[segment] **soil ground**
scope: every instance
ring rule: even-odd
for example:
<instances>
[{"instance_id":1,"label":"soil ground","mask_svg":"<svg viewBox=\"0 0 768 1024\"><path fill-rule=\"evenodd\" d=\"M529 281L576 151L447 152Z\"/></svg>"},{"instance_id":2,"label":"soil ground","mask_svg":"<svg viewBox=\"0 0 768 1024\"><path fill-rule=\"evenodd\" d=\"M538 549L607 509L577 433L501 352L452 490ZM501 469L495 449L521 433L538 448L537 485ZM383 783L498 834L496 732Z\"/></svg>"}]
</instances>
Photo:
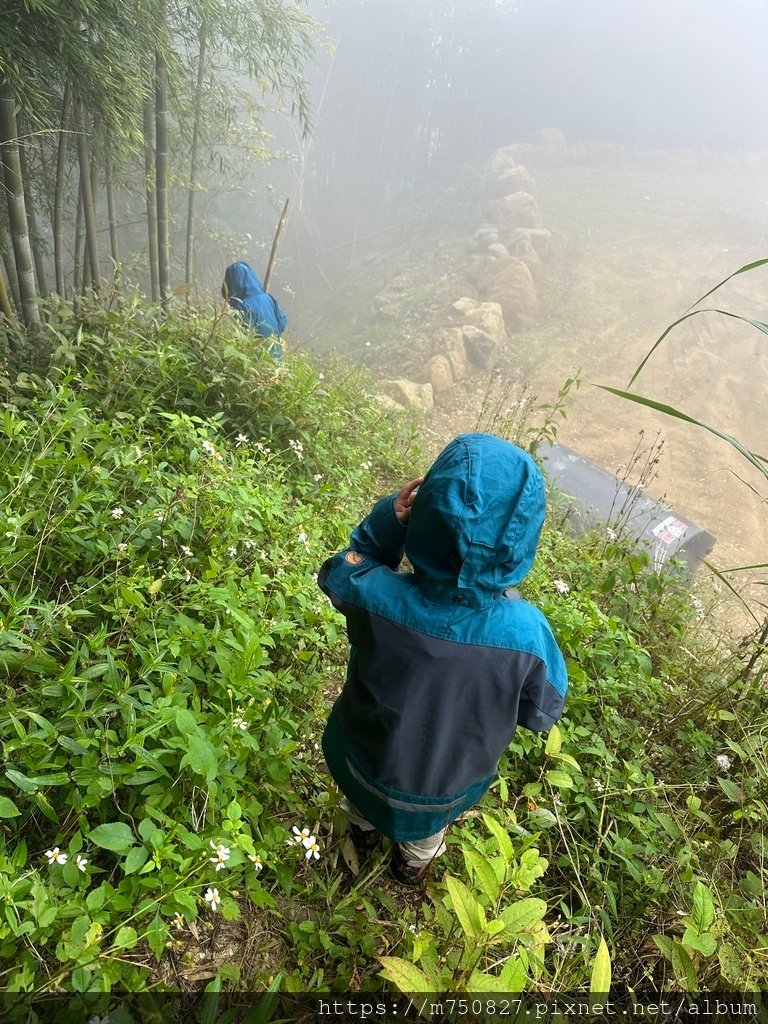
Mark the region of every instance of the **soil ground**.
<instances>
[{"instance_id":1,"label":"soil ground","mask_svg":"<svg viewBox=\"0 0 768 1024\"><path fill-rule=\"evenodd\" d=\"M709 432L602 392L595 384L626 388L633 371L664 329L713 286L743 265L767 256L768 194L763 175L737 166L725 170L578 166L532 170L542 225L553 233L551 254L539 277L540 316L534 329L512 336L493 373L480 374L455 389L454 402L436 411L424 425L429 455L457 433L475 428L482 401L495 381L513 391L528 383L541 402L552 402L565 379L578 369L583 383L558 431L559 440L613 472L623 472L643 430L646 449L659 430L666 440L657 478L648 490L717 536L713 559L721 567L768 562L768 484L731 446ZM390 241L388 250L373 252L352 272L345 290L313 308L309 347L334 348L370 367L377 376L418 378L431 352L430 330L450 323L450 304L463 295L476 296L467 276L468 236L481 223L479 194L475 205L456 189L446 197L452 216L420 222L412 237ZM768 336L743 322L714 313L702 313L679 325L656 351L631 390L670 405L739 439L750 450L768 456ZM768 266L735 278L703 304L765 321L768 317Z\"/></svg>"}]
</instances>

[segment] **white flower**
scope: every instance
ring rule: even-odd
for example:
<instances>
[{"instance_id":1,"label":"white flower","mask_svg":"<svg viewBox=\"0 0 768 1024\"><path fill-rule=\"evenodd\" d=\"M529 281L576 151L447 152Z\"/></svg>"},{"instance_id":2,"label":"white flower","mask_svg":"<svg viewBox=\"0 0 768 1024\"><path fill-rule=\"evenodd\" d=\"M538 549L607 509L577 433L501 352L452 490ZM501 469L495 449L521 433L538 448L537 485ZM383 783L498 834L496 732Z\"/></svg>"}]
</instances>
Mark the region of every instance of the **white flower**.
<instances>
[{"instance_id":1,"label":"white flower","mask_svg":"<svg viewBox=\"0 0 768 1024\"><path fill-rule=\"evenodd\" d=\"M323 474L317 474L313 475L313 479L315 483L320 482L323 478Z\"/></svg>"},{"instance_id":2,"label":"white flower","mask_svg":"<svg viewBox=\"0 0 768 1024\"><path fill-rule=\"evenodd\" d=\"M85 872L88 860L80 855L76 856L76 866L81 872Z\"/></svg>"},{"instance_id":3,"label":"white flower","mask_svg":"<svg viewBox=\"0 0 768 1024\"><path fill-rule=\"evenodd\" d=\"M322 372L318 374L318 379L320 380L324 380L325 378L324 372L323 374Z\"/></svg>"},{"instance_id":4,"label":"white flower","mask_svg":"<svg viewBox=\"0 0 768 1024\"><path fill-rule=\"evenodd\" d=\"M119 543L117 546L117 551L120 553L124 553L128 550L128 545L125 543Z\"/></svg>"},{"instance_id":5,"label":"white flower","mask_svg":"<svg viewBox=\"0 0 768 1024\"><path fill-rule=\"evenodd\" d=\"M600 779L593 780L593 785L594 789L598 792L604 792L605 786Z\"/></svg>"},{"instance_id":6,"label":"white flower","mask_svg":"<svg viewBox=\"0 0 768 1024\"><path fill-rule=\"evenodd\" d=\"M240 446L243 444L248 443L249 439L247 436L240 432L236 437L236 445Z\"/></svg>"},{"instance_id":7,"label":"white flower","mask_svg":"<svg viewBox=\"0 0 768 1024\"><path fill-rule=\"evenodd\" d=\"M417 933L417 927L415 923L411 923L410 925L409 923L408 929L412 934L416 935Z\"/></svg>"},{"instance_id":8,"label":"white flower","mask_svg":"<svg viewBox=\"0 0 768 1024\"><path fill-rule=\"evenodd\" d=\"M297 826L293 826L292 830L293 834L293 838L288 841L289 845L296 845L303 846L308 838L310 838L310 831L307 827L300 830Z\"/></svg>"},{"instance_id":9,"label":"white flower","mask_svg":"<svg viewBox=\"0 0 768 1024\"><path fill-rule=\"evenodd\" d=\"M179 913L174 914L173 924L175 928L179 929L183 929L185 921L184 920L184 915Z\"/></svg>"},{"instance_id":10,"label":"white flower","mask_svg":"<svg viewBox=\"0 0 768 1024\"><path fill-rule=\"evenodd\" d=\"M255 871L258 873L263 869L264 865L262 859L259 855L248 855L249 860L253 862Z\"/></svg>"},{"instance_id":11,"label":"white flower","mask_svg":"<svg viewBox=\"0 0 768 1024\"><path fill-rule=\"evenodd\" d=\"M319 859L320 853L320 848L314 835L310 835L302 841L306 851L305 856L306 860Z\"/></svg>"},{"instance_id":12,"label":"white flower","mask_svg":"<svg viewBox=\"0 0 768 1024\"><path fill-rule=\"evenodd\" d=\"M617 534L615 530L609 527L606 530L606 534L609 540L613 541L616 540Z\"/></svg>"},{"instance_id":13,"label":"white flower","mask_svg":"<svg viewBox=\"0 0 768 1024\"><path fill-rule=\"evenodd\" d=\"M298 440L290 439L288 443L291 448L294 452L296 456L299 460L303 460L303 444Z\"/></svg>"},{"instance_id":14,"label":"white flower","mask_svg":"<svg viewBox=\"0 0 768 1024\"><path fill-rule=\"evenodd\" d=\"M724 770L728 770L731 766L732 762L731 758L724 754L716 756L716 762L719 767Z\"/></svg>"},{"instance_id":15,"label":"white flower","mask_svg":"<svg viewBox=\"0 0 768 1024\"><path fill-rule=\"evenodd\" d=\"M99 1017L98 1015L94 1015L88 1019L88 1024L109 1024L110 1020L109 1016Z\"/></svg>"},{"instance_id":16,"label":"white flower","mask_svg":"<svg viewBox=\"0 0 768 1024\"><path fill-rule=\"evenodd\" d=\"M227 550L229 556L233 557L237 554L237 550L235 546L230 546Z\"/></svg>"},{"instance_id":17,"label":"white flower","mask_svg":"<svg viewBox=\"0 0 768 1024\"><path fill-rule=\"evenodd\" d=\"M205 439L201 443L202 447L207 454L214 456L217 454L214 446L209 440Z\"/></svg>"},{"instance_id":18,"label":"white flower","mask_svg":"<svg viewBox=\"0 0 768 1024\"><path fill-rule=\"evenodd\" d=\"M118 520L122 518L124 514L124 510L121 506L117 506L111 510L111 515L114 519Z\"/></svg>"},{"instance_id":19,"label":"white flower","mask_svg":"<svg viewBox=\"0 0 768 1024\"><path fill-rule=\"evenodd\" d=\"M221 901L218 888L208 888L204 896L205 901L208 902L212 911L216 911Z\"/></svg>"},{"instance_id":20,"label":"white flower","mask_svg":"<svg viewBox=\"0 0 768 1024\"><path fill-rule=\"evenodd\" d=\"M553 581L554 588L562 595L568 594L570 589L568 584L562 580L557 579Z\"/></svg>"},{"instance_id":21,"label":"white flower","mask_svg":"<svg viewBox=\"0 0 768 1024\"><path fill-rule=\"evenodd\" d=\"M48 863L51 864L57 863L62 865L66 864L68 857L66 853L61 852L59 847L56 847L51 850L46 851L45 855L48 859Z\"/></svg>"},{"instance_id":22,"label":"white flower","mask_svg":"<svg viewBox=\"0 0 768 1024\"><path fill-rule=\"evenodd\" d=\"M214 851L218 859L226 861L230 856L230 848L226 847L223 843L215 843L212 839L209 844Z\"/></svg>"},{"instance_id":23,"label":"white flower","mask_svg":"<svg viewBox=\"0 0 768 1024\"><path fill-rule=\"evenodd\" d=\"M238 716L234 716L232 720L232 727L239 730L244 731L247 729L247 723L242 717Z\"/></svg>"},{"instance_id":24,"label":"white flower","mask_svg":"<svg viewBox=\"0 0 768 1024\"><path fill-rule=\"evenodd\" d=\"M372 469L372 463L370 460L366 460L361 464L363 469L368 470Z\"/></svg>"},{"instance_id":25,"label":"white flower","mask_svg":"<svg viewBox=\"0 0 768 1024\"><path fill-rule=\"evenodd\" d=\"M185 545L181 545L181 549L182 553L189 557L193 556L193 551L189 547Z\"/></svg>"}]
</instances>

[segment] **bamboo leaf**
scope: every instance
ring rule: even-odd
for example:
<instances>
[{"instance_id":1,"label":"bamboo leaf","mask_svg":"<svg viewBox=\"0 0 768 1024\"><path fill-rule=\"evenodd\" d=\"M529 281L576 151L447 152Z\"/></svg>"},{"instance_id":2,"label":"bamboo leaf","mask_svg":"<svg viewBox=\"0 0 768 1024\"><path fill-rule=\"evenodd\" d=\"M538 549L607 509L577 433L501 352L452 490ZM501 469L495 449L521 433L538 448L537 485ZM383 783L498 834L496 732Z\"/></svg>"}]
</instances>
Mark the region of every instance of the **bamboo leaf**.
<instances>
[{"instance_id":1,"label":"bamboo leaf","mask_svg":"<svg viewBox=\"0 0 768 1024\"><path fill-rule=\"evenodd\" d=\"M743 266L733 273L721 281L692 304L690 308L691 309L706 299L731 279L739 275L750 271L761 266L768 264L768 258L763 258Z\"/></svg>"}]
</instances>

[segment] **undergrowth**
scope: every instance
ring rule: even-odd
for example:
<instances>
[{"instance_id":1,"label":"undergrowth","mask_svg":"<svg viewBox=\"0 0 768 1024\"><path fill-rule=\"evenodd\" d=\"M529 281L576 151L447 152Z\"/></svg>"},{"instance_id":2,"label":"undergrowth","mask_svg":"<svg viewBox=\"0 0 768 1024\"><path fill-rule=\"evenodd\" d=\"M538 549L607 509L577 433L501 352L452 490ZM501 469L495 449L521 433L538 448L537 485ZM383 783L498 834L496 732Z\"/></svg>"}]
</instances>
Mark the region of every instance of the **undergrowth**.
<instances>
[{"instance_id":1,"label":"undergrowth","mask_svg":"<svg viewBox=\"0 0 768 1024\"><path fill-rule=\"evenodd\" d=\"M485 803L456 825L424 899L414 899L386 879L384 853L359 866L350 852L343 815L317 749L323 720L343 678L347 647L340 619L316 587L315 572L326 555L341 547L373 498L422 470L410 419L381 410L361 373L295 356L279 368L234 324L188 315L161 319L139 305L74 314L63 306L38 343L46 354L20 372L20 350L10 353L0 389L0 566L0 728L4 765L0 791L0 978L6 990L36 992L211 987L346 991L381 989L384 980L407 991L574 991L609 964L613 980L658 989L757 988L765 983L768 937L765 933L766 712L748 671L751 647L730 649L713 637L676 579L650 572L647 556L603 535L573 539L550 524L524 594L547 614L567 659L571 686L565 717L547 737L518 732Z\"/></svg>"}]
</instances>

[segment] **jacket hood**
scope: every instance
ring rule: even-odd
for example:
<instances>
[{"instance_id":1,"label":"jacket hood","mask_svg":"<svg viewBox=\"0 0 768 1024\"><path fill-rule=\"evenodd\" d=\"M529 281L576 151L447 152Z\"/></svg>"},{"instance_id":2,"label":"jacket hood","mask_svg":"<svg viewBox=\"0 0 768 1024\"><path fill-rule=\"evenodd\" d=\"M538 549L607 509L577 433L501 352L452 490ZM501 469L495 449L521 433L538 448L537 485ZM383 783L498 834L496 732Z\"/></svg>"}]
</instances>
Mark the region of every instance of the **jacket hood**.
<instances>
[{"instance_id":1,"label":"jacket hood","mask_svg":"<svg viewBox=\"0 0 768 1024\"><path fill-rule=\"evenodd\" d=\"M241 261L230 264L226 269L222 292L226 298L232 298L244 300L249 297L264 293L264 289L260 279L248 263Z\"/></svg>"},{"instance_id":2,"label":"jacket hood","mask_svg":"<svg viewBox=\"0 0 768 1024\"><path fill-rule=\"evenodd\" d=\"M533 459L514 444L489 434L474 433L458 436L443 450L429 470L414 499L405 539L405 551L412 564L419 589L432 600L483 607L503 594L505 589L520 582L532 567L545 514L545 488L541 473Z\"/></svg>"}]
</instances>

